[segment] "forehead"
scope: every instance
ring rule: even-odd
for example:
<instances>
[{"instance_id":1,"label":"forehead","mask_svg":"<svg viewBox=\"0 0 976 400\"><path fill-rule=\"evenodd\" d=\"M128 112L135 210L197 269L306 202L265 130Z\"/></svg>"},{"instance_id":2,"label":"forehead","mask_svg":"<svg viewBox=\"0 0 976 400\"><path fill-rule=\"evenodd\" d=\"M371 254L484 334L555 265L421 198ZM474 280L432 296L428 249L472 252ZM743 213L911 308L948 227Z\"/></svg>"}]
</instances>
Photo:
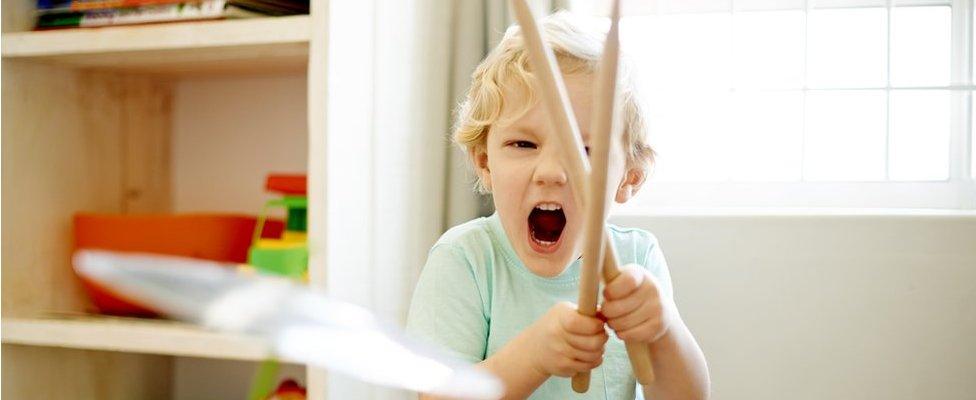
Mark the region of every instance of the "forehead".
<instances>
[{"instance_id":1,"label":"forehead","mask_svg":"<svg viewBox=\"0 0 976 400\"><path fill-rule=\"evenodd\" d=\"M504 107L498 122L499 128L512 128L540 132L551 125L537 83L533 79L532 84L533 95L535 102L526 109L522 100L527 94L517 88L507 87L504 92ZM593 99L593 86L591 74L564 75L564 82L579 129L583 132L588 131L590 119L591 106Z\"/></svg>"}]
</instances>

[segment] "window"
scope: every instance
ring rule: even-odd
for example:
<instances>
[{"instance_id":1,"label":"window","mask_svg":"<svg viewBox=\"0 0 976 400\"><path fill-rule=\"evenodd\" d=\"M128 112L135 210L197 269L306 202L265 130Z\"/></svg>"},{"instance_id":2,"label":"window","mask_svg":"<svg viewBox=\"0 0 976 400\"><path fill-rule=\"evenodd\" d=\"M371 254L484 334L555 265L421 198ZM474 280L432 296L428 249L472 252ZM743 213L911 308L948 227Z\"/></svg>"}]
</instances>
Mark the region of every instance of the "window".
<instances>
[{"instance_id":1,"label":"window","mask_svg":"<svg viewBox=\"0 0 976 400\"><path fill-rule=\"evenodd\" d=\"M976 148L971 134L976 107L973 103L973 0L661 0L644 2L625 2L621 44L637 69L648 105L651 142L660 155L649 184L627 208L740 206L819 207L976 208ZM593 4L581 1L573 4L577 10L590 11Z\"/></svg>"}]
</instances>

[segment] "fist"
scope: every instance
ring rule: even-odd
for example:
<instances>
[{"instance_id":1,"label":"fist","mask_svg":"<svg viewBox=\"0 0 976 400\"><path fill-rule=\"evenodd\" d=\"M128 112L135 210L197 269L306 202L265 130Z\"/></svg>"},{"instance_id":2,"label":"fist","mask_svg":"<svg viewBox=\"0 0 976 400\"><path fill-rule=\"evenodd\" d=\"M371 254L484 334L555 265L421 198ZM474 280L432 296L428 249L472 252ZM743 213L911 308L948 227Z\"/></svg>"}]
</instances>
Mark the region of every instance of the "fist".
<instances>
[{"instance_id":1,"label":"fist","mask_svg":"<svg viewBox=\"0 0 976 400\"><path fill-rule=\"evenodd\" d=\"M576 305L567 301L555 305L529 328L529 345L526 350L535 355L533 364L540 373L569 378L579 372L588 371L600 365L608 337L602 320L580 314Z\"/></svg>"},{"instance_id":2,"label":"fist","mask_svg":"<svg viewBox=\"0 0 976 400\"><path fill-rule=\"evenodd\" d=\"M663 302L656 279L644 268L635 264L629 264L621 267L621 273L611 281L605 285L603 293L605 299L600 309L600 313L606 320L608 326L615 331L616 335L622 340L651 343L657 340L667 332L673 308Z\"/></svg>"}]
</instances>

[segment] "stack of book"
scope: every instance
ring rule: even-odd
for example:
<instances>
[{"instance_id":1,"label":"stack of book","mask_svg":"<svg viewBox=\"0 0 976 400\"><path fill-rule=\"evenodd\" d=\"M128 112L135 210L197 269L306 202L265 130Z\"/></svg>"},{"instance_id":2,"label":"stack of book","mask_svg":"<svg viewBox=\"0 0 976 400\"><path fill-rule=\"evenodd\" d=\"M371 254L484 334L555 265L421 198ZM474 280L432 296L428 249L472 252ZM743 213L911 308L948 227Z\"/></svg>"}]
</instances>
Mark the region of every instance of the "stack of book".
<instances>
[{"instance_id":1,"label":"stack of book","mask_svg":"<svg viewBox=\"0 0 976 400\"><path fill-rule=\"evenodd\" d=\"M309 9L309 0L37 0L38 17L35 29L40 30L79 27L93 27L161 22L268 16L307 14Z\"/></svg>"}]
</instances>

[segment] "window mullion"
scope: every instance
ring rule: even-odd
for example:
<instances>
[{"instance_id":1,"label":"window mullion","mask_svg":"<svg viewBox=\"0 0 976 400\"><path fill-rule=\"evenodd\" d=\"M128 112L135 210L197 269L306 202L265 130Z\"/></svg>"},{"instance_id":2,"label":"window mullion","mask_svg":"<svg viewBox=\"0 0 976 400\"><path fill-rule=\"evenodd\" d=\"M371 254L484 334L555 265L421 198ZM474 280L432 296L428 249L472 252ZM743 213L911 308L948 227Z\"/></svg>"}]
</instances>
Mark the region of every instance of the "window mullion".
<instances>
[{"instance_id":1,"label":"window mullion","mask_svg":"<svg viewBox=\"0 0 976 400\"><path fill-rule=\"evenodd\" d=\"M807 135L807 102L808 92L809 52L810 16L813 0L804 0L804 50L803 69L801 73L801 105L802 109L800 114L801 118L800 169L800 182L806 182L806 157Z\"/></svg>"},{"instance_id":2,"label":"window mullion","mask_svg":"<svg viewBox=\"0 0 976 400\"><path fill-rule=\"evenodd\" d=\"M972 114L972 91L952 91L951 96L950 177L950 181L963 185L965 181L972 185L970 167L972 155L970 149ZM973 85L972 58L973 0L952 0L951 51L951 85L965 85L969 86ZM976 206L973 202L973 193L962 193L959 200L961 206L972 208Z\"/></svg>"},{"instance_id":3,"label":"window mullion","mask_svg":"<svg viewBox=\"0 0 976 400\"><path fill-rule=\"evenodd\" d=\"M884 159L885 181L890 181L891 177L890 169L891 163L891 142L892 138L891 129L891 123L892 119L891 114L891 58L892 40L891 36L892 28L892 0L886 0L886 43L885 66L885 139Z\"/></svg>"}]
</instances>

